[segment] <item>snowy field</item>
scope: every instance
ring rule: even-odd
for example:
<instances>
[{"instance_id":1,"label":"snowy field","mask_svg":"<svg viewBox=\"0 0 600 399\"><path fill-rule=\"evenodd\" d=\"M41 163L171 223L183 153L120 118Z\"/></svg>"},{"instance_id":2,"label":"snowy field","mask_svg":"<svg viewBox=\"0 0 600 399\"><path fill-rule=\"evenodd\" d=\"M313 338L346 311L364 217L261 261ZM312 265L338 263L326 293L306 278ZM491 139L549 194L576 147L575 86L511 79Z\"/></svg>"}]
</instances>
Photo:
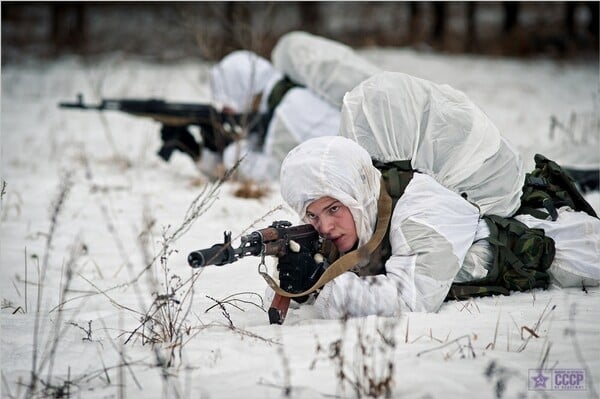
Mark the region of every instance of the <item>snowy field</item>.
<instances>
[{"instance_id":1,"label":"snowy field","mask_svg":"<svg viewBox=\"0 0 600 399\"><path fill-rule=\"evenodd\" d=\"M227 182L218 189L204 181L188 158L178 154L167 164L154 155L160 144L157 122L119 114L59 110L58 101L73 100L80 91L90 103L105 97L157 97L176 102L209 102L208 65L190 61L174 65L156 65L117 54L86 62L75 58L2 67L1 150L1 178L6 182L1 201L0 261L2 398L25 398L32 388L38 397L111 398L329 398L333 397L452 398L594 398L600 391L600 288L558 290L446 303L437 314L411 313L395 319L370 317L341 321L316 319L309 306L290 310L284 326L269 325L263 298L266 285L256 271L260 259L249 257L227 266L208 268L194 275L186 260L188 252L222 241L224 229L232 231L234 238L281 219L297 222L295 214L284 206L275 183L261 200L235 197L236 184ZM385 69L399 71L457 87L475 100L520 151L529 167L536 151L565 163L586 162L600 154L598 121L598 63L500 59L422 54L408 50L368 49L360 53ZM558 370L571 370L584 382L561 386ZM189 224L185 222L192 203L200 214ZM587 198L600 212L600 194L592 193ZM565 126L551 129L552 115Z\"/></svg>"}]
</instances>

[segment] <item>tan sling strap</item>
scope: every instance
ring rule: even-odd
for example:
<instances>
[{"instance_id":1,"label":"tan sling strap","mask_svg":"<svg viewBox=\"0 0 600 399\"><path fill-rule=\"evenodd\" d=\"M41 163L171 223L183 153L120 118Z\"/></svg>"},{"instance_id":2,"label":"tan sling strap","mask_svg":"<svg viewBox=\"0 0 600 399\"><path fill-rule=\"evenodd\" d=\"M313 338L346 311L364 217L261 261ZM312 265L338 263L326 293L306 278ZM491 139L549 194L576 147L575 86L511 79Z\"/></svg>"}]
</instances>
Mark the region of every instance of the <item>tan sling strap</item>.
<instances>
[{"instance_id":1,"label":"tan sling strap","mask_svg":"<svg viewBox=\"0 0 600 399\"><path fill-rule=\"evenodd\" d=\"M384 181L382 179L380 187L380 193L377 205L378 212L376 225L374 233L370 240L364 245L353 251L346 254L330 265L315 284L310 288L303 292L294 294L283 290L268 273L259 270L259 274L265 279L267 283L277 294L287 297L298 297L306 295L314 291L368 258L379 246L387 231L392 212L392 199L386 190Z\"/></svg>"}]
</instances>

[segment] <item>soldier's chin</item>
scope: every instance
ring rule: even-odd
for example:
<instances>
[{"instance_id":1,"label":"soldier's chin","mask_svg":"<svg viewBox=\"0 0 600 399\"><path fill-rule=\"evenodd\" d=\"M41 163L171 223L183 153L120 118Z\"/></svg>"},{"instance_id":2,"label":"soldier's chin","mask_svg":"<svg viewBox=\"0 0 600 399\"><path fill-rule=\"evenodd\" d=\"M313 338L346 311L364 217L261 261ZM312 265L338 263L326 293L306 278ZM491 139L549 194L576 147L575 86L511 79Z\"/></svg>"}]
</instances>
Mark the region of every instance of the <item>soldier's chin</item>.
<instances>
[{"instance_id":1,"label":"soldier's chin","mask_svg":"<svg viewBox=\"0 0 600 399\"><path fill-rule=\"evenodd\" d=\"M351 250L353 246L353 244L349 242L347 238L343 236L333 241L333 242L339 252L347 252Z\"/></svg>"}]
</instances>

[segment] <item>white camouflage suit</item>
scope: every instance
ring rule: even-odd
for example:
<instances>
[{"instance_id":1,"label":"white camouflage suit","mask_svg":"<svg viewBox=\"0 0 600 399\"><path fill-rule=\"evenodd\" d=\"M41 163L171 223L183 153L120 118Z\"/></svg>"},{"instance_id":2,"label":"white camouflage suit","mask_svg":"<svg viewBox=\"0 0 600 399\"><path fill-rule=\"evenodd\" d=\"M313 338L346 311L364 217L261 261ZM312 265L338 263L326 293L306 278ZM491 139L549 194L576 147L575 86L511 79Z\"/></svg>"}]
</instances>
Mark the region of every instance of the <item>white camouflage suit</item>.
<instances>
[{"instance_id":1,"label":"white camouflage suit","mask_svg":"<svg viewBox=\"0 0 600 399\"><path fill-rule=\"evenodd\" d=\"M231 168L242 155L246 156L237 169L243 176L259 181L272 181L278 178L280 165L283 159L294 146L310 138L338 134L340 116L339 107L334 107L305 88L297 87L288 91L276 108L267 129L263 148L259 148L258 144L250 139L231 144L224 152L223 161L227 168ZM213 98L218 104L228 106L237 112L249 112L254 96L262 93L258 111L263 113L268 111L267 103L268 97L274 85L283 78L283 74L277 70L265 59L249 51L236 51L223 58L211 71L211 87Z\"/></svg>"},{"instance_id":2,"label":"white camouflage suit","mask_svg":"<svg viewBox=\"0 0 600 399\"><path fill-rule=\"evenodd\" d=\"M225 57L211 69L210 76L212 96L217 105L226 105L238 112L249 112L255 95L262 93L258 111L266 113L268 97L274 85L286 75L301 86L290 89L275 109L265 137L264 147L260 149L254 142L243 141L226 149L223 160L226 167L231 168L241 155L247 155L238 170L245 176L258 180L276 180L279 176L279 167L287 153L298 144L310 138L339 134L340 112L343 95L365 79L379 72L378 68L357 55L352 48L337 42L303 32L291 32L282 36L274 48L271 56L273 63L249 51L235 51Z\"/></svg>"},{"instance_id":3,"label":"white camouflage suit","mask_svg":"<svg viewBox=\"0 0 600 399\"><path fill-rule=\"evenodd\" d=\"M371 166L371 157L382 161L409 160L418 171L394 210L390 238L393 253L386 266L387 274L363 279L348 272L325 285L315 304L324 317L358 316L371 314L392 315L404 310L417 311L437 311L453 281L467 281L485 276L490 258L489 246L483 240L490 232L480 218L483 214L512 215L519 206L523 174L521 159L485 114L462 93L446 85L439 85L404 74L381 72L360 58L347 46L301 32L292 32L281 39L272 54L274 66L308 89L295 88L286 94L276 111L267 135L264 152L253 154L268 161L247 164L251 173L278 169L278 163L293 146L312 137L321 137L302 144L288 155L282 167L280 176L282 196L302 219L309 202L325 195L336 198L351 209L361 245L372 236L376 215L376 195L379 191L379 172ZM526 224L544 228L549 236L556 238L557 255L551 269L559 284L565 286L580 285L583 279L598 280L600 229L599 220L562 208L558 222L541 221L533 218L520 217ZM228 64L224 58L221 68L236 68L244 65L243 58L251 60L250 76L262 78L245 89L247 99L260 92L268 93L281 76L268 62L243 52ZM213 83L213 91L227 93L221 100L245 98L234 94L237 88L221 89ZM339 135L351 138L327 137L339 123ZM213 72L213 82L218 82L218 72ZM341 123L337 106L342 105ZM263 95L261 110L267 106ZM237 106L246 110L248 102Z\"/></svg>"},{"instance_id":4,"label":"white camouflage suit","mask_svg":"<svg viewBox=\"0 0 600 399\"><path fill-rule=\"evenodd\" d=\"M410 159L413 167L421 173L416 173L394 209L390 233L392 255L386 264L386 275L365 278L349 272L326 284L314 304L323 317L333 317L369 315L395 315L402 311L438 311L452 282L470 281L486 276L492 254L486 239L490 232L481 216L487 214L510 216L518 209L524 175L520 157L485 114L461 92L447 85L439 85L401 73L381 72L371 76L344 95L339 135L350 139L323 137L302 144L289 153L283 164L280 177L282 198L303 218L309 203L323 196L332 196L351 209L361 246L372 236L376 218L376 195L379 191L379 173L371 164L371 158L384 162ZM557 253L550 270L556 284L565 287L597 284L600 279L600 221L583 213L561 207L557 222L539 220L528 216L516 217L530 227L543 228L556 242ZM337 71L347 70L352 77L361 74L351 66L359 64L348 54L335 62L335 52L323 51L309 63L288 62L288 67L295 66L296 75L289 75L316 91L324 76L338 76ZM342 91L334 80L328 82L329 93L338 93L328 100L333 102ZM308 42L298 33L296 48ZM297 51L288 53L290 60Z\"/></svg>"},{"instance_id":5,"label":"white camouflage suit","mask_svg":"<svg viewBox=\"0 0 600 399\"><path fill-rule=\"evenodd\" d=\"M313 305L323 318L375 315L393 316L405 311L434 312L440 308L453 281L463 281L485 276L490 260L489 248L480 240L488 236L489 232L478 208L455 192L449 190L425 173L415 173L392 213L389 237L392 253L385 264L386 274L361 278L353 272L346 272L325 285ZM281 173L281 193L285 201L303 218L309 203L324 196L335 198L349 208L354 219L360 247L372 237L377 217L377 201L380 185L380 172L372 165L370 155L352 140L341 137L321 137L304 142L290 152L282 164ZM560 208L557 222L539 220L528 216L518 217L528 226L545 228L546 234L556 240L556 256L550 270L557 283L563 286L581 286L583 279L587 285L596 284L600 278L600 220L566 208Z\"/></svg>"},{"instance_id":6,"label":"white camouflage suit","mask_svg":"<svg viewBox=\"0 0 600 399\"><path fill-rule=\"evenodd\" d=\"M520 156L500 134L498 130L481 109L463 93L447 85L441 85L401 73L383 72L360 57L349 47L302 32L292 32L281 38L272 55L274 65L296 81L304 85L332 104L337 104L342 108L339 135L350 138L365 148L374 159L381 161L411 160L413 168L430 175L443 185L460 194L467 195L469 200L477 204L483 214L512 215L518 208L524 176Z\"/></svg>"}]
</instances>

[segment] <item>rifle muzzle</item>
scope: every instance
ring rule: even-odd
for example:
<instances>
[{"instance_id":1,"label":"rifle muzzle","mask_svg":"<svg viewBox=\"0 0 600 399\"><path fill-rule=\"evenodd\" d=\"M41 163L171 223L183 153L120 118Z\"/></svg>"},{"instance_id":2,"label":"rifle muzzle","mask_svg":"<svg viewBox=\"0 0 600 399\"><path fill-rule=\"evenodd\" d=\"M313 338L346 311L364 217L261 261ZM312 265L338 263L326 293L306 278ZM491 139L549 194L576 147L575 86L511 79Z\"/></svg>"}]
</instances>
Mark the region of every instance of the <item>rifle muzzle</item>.
<instances>
[{"instance_id":1,"label":"rifle muzzle","mask_svg":"<svg viewBox=\"0 0 600 399\"><path fill-rule=\"evenodd\" d=\"M212 247L191 252L188 256L188 264L193 268L197 268L212 265L219 266L234 262L236 259L234 251L229 244L217 244Z\"/></svg>"}]
</instances>

